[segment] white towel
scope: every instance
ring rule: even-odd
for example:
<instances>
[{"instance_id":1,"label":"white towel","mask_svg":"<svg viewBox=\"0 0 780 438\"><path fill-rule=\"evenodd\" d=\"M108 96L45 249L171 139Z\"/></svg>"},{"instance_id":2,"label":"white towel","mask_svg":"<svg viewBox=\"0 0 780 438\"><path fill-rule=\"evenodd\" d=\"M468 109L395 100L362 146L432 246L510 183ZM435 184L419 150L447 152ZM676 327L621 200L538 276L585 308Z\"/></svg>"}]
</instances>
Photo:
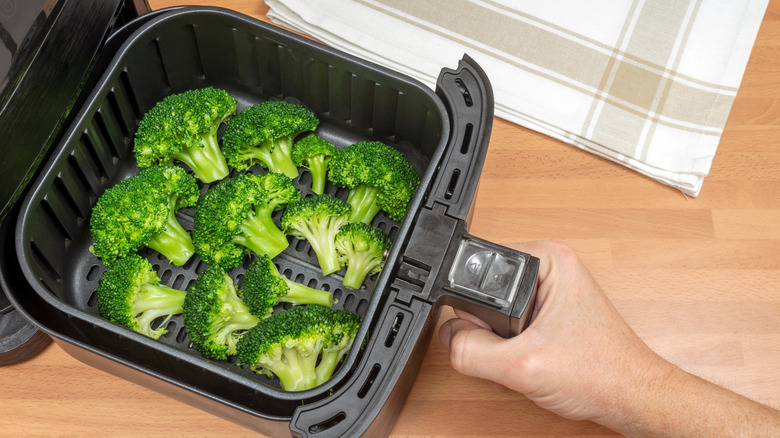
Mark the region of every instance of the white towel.
<instances>
[{"instance_id":1,"label":"white towel","mask_svg":"<svg viewBox=\"0 0 780 438\"><path fill-rule=\"evenodd\" d=\"M495 115L620 163L693 196L698 196L710 167L769 0L557 0L553 1L471 0L266 0L270 20L313 37L327 44L414 77L433 88L441 67L454 67L465 52L485 69L494 88Z\"/></svg>"}]
</instances>

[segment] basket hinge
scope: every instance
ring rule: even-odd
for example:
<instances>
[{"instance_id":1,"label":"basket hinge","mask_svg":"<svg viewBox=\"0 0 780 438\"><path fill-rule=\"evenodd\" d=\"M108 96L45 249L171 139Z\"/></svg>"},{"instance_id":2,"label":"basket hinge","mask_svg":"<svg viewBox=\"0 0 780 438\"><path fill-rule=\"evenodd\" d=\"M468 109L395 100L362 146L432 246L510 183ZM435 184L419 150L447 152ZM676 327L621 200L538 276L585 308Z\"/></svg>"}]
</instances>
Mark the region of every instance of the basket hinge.
<instances>
[{"instance_id":1,"label":"basket hinge","mask_svg":"<svg viewBox=\"0 0 780 438\"><path fill-rule=\"evenodd\" d=\"M441 270L445 257L446 249L455 237L456 231L459 227L465 227L465 221L447 215L447 206L435 202L431 208L422 208L411 232L409 243L402 256L391 288L398 291L397 301L408 305L414 297L427 302L434 302L437 297L434 291L436 284L436 278Z\"/></svg>"}]
</instances>

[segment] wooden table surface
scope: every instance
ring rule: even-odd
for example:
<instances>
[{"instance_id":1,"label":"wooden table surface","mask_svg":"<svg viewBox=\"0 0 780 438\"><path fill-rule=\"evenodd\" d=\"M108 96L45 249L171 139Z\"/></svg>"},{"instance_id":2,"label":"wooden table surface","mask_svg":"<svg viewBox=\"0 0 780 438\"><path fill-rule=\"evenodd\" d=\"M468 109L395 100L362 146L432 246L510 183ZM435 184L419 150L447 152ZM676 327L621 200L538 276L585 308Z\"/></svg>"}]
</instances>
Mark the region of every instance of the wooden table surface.
<instances>
[{"instance_id":1,"label":"wooden table surface","mask_svg":"<svg viewBox=\"0 0 780 438\"><path fill-rule=\"evenodd\" d=\"M648 344L666 358L685 369L752 398L780 408L780 152L780 1L771 1L710 172L699 198L691 198L627 169L518 126L496 119L477 197L471 232L480 237L509 246L518 241L553 238L569 242L579 253L629 323ZM0 369L0 436L248 436L252 432L215 416L78 362L53 344L29 361ZM614 433L593 423L564 420L537 407L519 394L490 388L487 383L459 375L450 368L444 348L434 338L393 432L392 436L602 436ZM176 4L219 4L265 20L266 6L259 0L191 1L149 0L154 9Z\"/></svg>"}]
</instances>

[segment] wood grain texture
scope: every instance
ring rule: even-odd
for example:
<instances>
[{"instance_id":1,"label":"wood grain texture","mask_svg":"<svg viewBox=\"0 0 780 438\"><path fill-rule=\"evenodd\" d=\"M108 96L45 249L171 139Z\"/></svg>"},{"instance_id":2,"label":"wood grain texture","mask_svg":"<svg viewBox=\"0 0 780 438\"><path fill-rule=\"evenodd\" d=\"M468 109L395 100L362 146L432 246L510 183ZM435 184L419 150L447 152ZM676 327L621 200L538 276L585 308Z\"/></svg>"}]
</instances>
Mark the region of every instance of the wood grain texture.
<instances>
[{"instance_id":1,"label":"wood grain texture","mask_svg":"<svg viewBox=\"0 0 780 438\"><path fill-rule=\"evenodd\" d=\"M653 349L682 368L754 399L780 408L780 255L780 0L771 0L710 173L699 198L691 198L625 168L513 124L496 119L476 201L471 233L509 247L521 241L552 238L567 241L575 248L633 328ZM23 364L0 368L0 436L252 436L249 430L76 361L54 344ZM474 437L517 436L571 437L615 435L610 431L592 423L566 420L546 412L516 393L491 388L487 383L459 375L450 368L444 348L434 338L392 434L397 437L469 436ZM266 20L267 7L259 0L193 1L149 0L154 9L180 4L220 5ZM452 315L446 308L442 318Z\"/></svg>"}]
</instances>

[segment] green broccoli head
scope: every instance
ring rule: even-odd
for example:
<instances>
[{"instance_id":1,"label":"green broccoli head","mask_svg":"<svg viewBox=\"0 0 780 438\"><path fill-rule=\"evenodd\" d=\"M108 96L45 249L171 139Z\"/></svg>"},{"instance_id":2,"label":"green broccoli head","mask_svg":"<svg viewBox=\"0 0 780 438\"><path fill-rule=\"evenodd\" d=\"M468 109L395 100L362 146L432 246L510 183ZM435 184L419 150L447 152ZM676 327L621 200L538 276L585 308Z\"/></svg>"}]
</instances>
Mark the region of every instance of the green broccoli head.
<instances>
[{"instance_id":1,"label":"green broccoli head","mask_svg":"<svg viewBox=\"0 0 780 438\"><path fill-rule=\"evenodd\" d=\"M101 316L115 323L155 339L166 333L165 325L172 316L182 312L185 292L160 284L160 279L149 261L137 254L132 254L114 261L101 276L96 294L98 309ZM153 322L159 318L165 318L156 328L152 328Z\"/></svg>"},{"instance_id":2,"label":"green broccoli head","mask_svg":"<svg viewBox=\"0 0 780 438\"><path fill-rule=\"evenodd\" d=\"M200 194L196 179L178 166L156 166L144 170L122 181L106 190L98 199L92 210L90 221L90 230L93 241L92 252L106 264L110 264L117 259L145 247L153 249L165 256L171 263L180 266L187 262L194 253L194 246L190 235L177 220L176 213L179 209L196 205Z\"/></svg>"},{"instance_id":3,"label":"green broccoli head","mask_svg":"<svg viewBox=\"0 0 780 438\"><path fill-rule=\"evenodd\" d=\"M295 137L304 132L313 131L317 128L319 121L316 115L302 106L279 100L269 100L249 107L242 111L228 124L223 137L223 150L229 165L238 170L245 170L258 164L273 172L281 173L291 178L298 177L298 170L291 157L292 146Z\"/></svg>"},{"instance_id":4,"label":"green broccoli head","mask_svg":"<svg viewBox=\"0 0 780 438\"><path fill-rule=\"evenodd\" d=\"M292 159L295 165L300 167L304 167L308 169L312 177L311 187L313 192L317 194L323 194L327 180L328 164L331 158L335 155L337 150L333 144L314 134L311 134L298 141L293 145L292 152Z\"/></svg>"},{"instance_id":5,"label":"green broccoli head","mask_svg":"<svg viewBox=\"0 0 780 438\"><path fill-rule=\"evenodd\" d=\"M257 204L261 207L267 209L268 215L276 211L283 209L287 204L295 202L301 199L301 192L295 185L292 179L283 174L274 172L265 173L252 176L266 193L266 201L262 204Z\"/></svg>"},{"instance_id":6,"label":"green broccoli head","mask_svg":"<svg viewBox=\"0 0 780 438\"><path fill-rule=\"evenodd\" d=\"M210 266L200 273L195 282L187 291L183 303L183 315L185 328L190 338L193 347L206 358L224 360L236 354L238 341L245 333L259 322L259 318L251 313L246 304L240 299L233 281L227 272L216 266Z\"/></svg>"},{"instance_id":7,"label":"green broccoli head","mask_svg":"<svg viewBox=\"0 0 780 438\"><path fill-rule=\"evenodd\" d=\"M330 308L335 303L331 292L312 288L291 280L280 273L271 258L266 255L256 257L245 273L241 293L242 298L254 314L262 318L269 316L278 303L284 302L296 305L311 304L316 304Z\"/></svg>"},{"instance_id":8,"label":"green broccoli head","mask_svg":"<svg viewBox=\"0 0 780 438\"><path fill-rule=\"evenodd\" d=\"M169 165L179 162L186 164L200 181L208 183L222 179L228 175L229 169L220 148L217 137L217 132L221 124L229 119L236 113L237 101L224 90L212 87L195 89L167 96L148 111L141 120L135 135L134 154L140 169L158 165Z\"/></svg>"},{"instance_id":9,"label":"green broccoli head","mask_svg":"<svg viewBox=\"0 0 780 438\"><path fill-rule=\"evenodd\" d=\"M360 318L356 315L350 320L358 322L353 331L353 323L339 313L349 311L334 311L326 307L315 305L295 307L272 315L259 323L242 337L238 346L238 359L240 363L248 364L256 372L279 378L282 388L287 391L300 391L312 388L328 380L343 355L351 346L360 323Z\"/></svg>"},{"instance_id":10,"label":"green broccoli head","mask_svg":"<svg viewBox=\"0 0 780 438\"><path fill-rule=\"evenodd\" d=\"M317 256L320 267L325 276L340 270L338 254L335 247L335 237L341 227L348 223L351 207L346 203L336 198L326 195L317 195L304 198L297 202L288 205L281 217L281 228L284 232L297 238L307 240Z\"/></svg>"},{"instance_id":11,"label":"green broccoli head","mask_svg":"<svg viewBox=\"0 0 780 438\"><path fill-rule=\"evenodd\" d=\"M272 218L273 211L281 207L285 199L292 200L299 199L300 193L290 183L271 174L260 176L249 174L242 174L235 177L224 179L210 188L203 196L196 207L192 237L196 252L208 263L230 269L241 264L247 251L257 254L266 254L273 257L282 252L289 244L286 234L281 231Z\"/></svg>"},{"instance_id":12,"label":"green broccoli head","mask_svg":"<svg viewBox=\"0 0 780 438\"><path fill-rule=\"evenodd\" d=\"M346 271L343 281L345 286L355 289L359 289L367 276L378 273L385 265L385 254L392 244L390 238L379 228L360 222L348 224L341 228L336 236L335 242L341 266L346 267Z\"/></svg>"},{"instance_id":13,"label":"green broccoli head","mask_svg":"<svg viewBox=\"0 0 780 438\"><path fill-rule=\"evenodd\" d=\"M374 141L361 141L339 150L335 156L330 160L328 178L335 186L350 189L347 201L352 207L350 222L361 222L369 224L380 210L384 210L392 220L402 221L411 199L419 186L420 180L412 165L401 152L383 143Z\"/></svg>"}]
</instances>

